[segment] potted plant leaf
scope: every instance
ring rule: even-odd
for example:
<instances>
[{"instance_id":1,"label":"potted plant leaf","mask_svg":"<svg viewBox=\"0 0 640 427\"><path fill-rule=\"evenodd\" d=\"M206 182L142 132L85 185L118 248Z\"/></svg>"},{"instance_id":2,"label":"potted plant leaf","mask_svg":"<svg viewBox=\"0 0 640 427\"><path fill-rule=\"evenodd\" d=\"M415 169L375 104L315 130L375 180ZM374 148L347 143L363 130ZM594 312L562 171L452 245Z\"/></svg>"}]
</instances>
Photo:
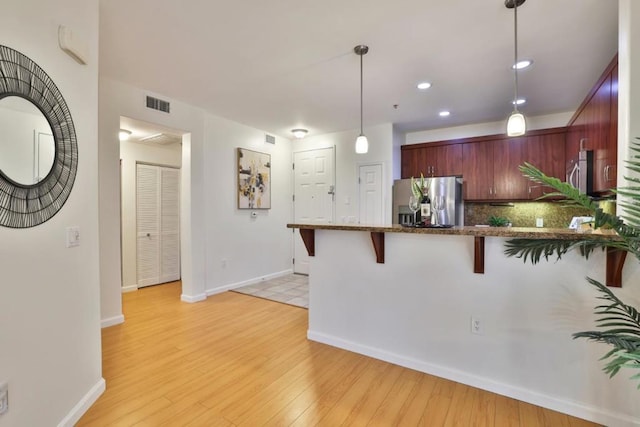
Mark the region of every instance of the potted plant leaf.
<instances>
[{"instance_id":1,"label":"potted plant leaf","mask_svg":"<svg viewBox=\"0 0 640 427\"><path fill-rule=\"evenodd\" d=\"M577 248L582 256L587 257L596 249L612 248L624 251L640 260L640 178L624 177L631 185L614 191L625 199L618 203L625 213L621 218L599 207L592 199L570 185L557 179L547 176L531 164L525 163L520 169L524 175L534 182L552 187L556 191L544 197L564 196L568 204L582 207L589 211L593 217L593 229L609 228L614 230L619 238L595 240L586 239L580 240L535 239L511 239L506 242L505 254L523 259L534 264L553 257L559 260L569 251ZM609 345L611 349L601 358L607 362L603 369L612 378L622 368L640 369L640 313L636 307L626 304L605 285L591 278L587 278L588 283L597 289L601 303L595 307L597 330L574 333L573 338L584 338ZM632 155L626 164L629 170L640 174L640 143L633 141L630 148ZM635 380L640 380L640 372L630 377Z\"/></svg>"}]
</instances>

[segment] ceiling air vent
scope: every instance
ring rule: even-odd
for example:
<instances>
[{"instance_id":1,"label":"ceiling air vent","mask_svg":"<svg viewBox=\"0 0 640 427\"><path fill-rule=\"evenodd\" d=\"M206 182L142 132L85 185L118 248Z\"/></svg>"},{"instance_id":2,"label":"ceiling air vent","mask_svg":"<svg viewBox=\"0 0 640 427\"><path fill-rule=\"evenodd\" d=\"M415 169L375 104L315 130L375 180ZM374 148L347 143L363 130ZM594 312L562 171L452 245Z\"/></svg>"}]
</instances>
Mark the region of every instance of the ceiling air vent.
<instances>
[{"instance_id":1,"label":"ceiling air vent","mask_svg":"<svg viewBox=\"0 0 640 427\"><path fill-rule=\"evenodd\" d=\"M146 104L147 108L153 109L167 113L170 113L170 103L167 101L162 100L154 97L148 96L146 98Z\"/></svg>"},{"instance_id":2,"label":"ceiling air vent","mask_svg":"<svg viewBox=\"0 0 640 427\"><path fill-rule=\"evenodd\" d=\"M182 142L181 136L162 133L157 133L159 134L155 134L139 139L140 142L150 143L162 145L168 145Z\"/></svg>"},{"instance_id":3,"label":"ceiling air vent","mask_svg":"<svg viewBox=\"0 0 640 427\"><path fill-rule=\"evenodd\" d=\"M275 144L276 142L276 140L274 136L267 134L265 134L265 142L271 144Z\"/></svg>"}]
</instances>

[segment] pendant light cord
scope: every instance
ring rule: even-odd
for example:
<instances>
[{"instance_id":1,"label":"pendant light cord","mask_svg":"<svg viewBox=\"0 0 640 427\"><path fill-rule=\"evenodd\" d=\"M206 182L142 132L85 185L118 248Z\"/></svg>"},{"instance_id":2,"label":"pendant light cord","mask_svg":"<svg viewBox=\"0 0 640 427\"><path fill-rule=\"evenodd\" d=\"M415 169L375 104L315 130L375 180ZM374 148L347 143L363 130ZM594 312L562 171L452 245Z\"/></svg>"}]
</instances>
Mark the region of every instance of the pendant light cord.
<instances>
[{"instance_id":1,"label":"pendant light cord","mask_svg":"<svg viewBox=\"0 0 640 427\"><path fill-rule=\"evenodd\" d=\"M514 51L514 71L515 75L514 84L514 92L515 96L514 101L514 111L517 112L518 88L518 33L517 16L518 0L514 0L514 38L515 42Z\"/></svg>"},{"instance_id":2,"label":"pendant light cord","mask_svg":"<svg viewBox=\"0 0 640 427\"><path fill-rule=\"evenodd\" d=\"M361 131L360 136L364 135L363 132L363 54L360 54L360 102L361 124Z\"/></svg>"}]
</instances>

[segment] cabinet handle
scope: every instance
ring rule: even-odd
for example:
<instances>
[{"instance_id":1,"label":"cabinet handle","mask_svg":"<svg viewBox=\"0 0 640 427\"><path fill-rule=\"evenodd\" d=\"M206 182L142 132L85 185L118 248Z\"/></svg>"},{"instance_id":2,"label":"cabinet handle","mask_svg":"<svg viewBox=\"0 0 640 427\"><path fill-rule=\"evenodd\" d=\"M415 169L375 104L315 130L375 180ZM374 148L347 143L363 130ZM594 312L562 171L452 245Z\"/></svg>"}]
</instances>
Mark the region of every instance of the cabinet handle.
<instances>
[{"instance_id":1,"label":"cabinet handle","mask_svg":"<svg viewBox=\"0 0 640 427\"><path fill-rule=\"evenodd\" d=\"M589 138L581 138L579 144L579 150L581 151L585 151L584 144L588 139Z\"/></svg>"},{"instance_id":2,"label":"cabinet handle","mask_svg":"<svg viewBox=\"0 0 640 427\"><path fill-rule=\"evenodd\" d=\"M490 187L489 190L489 194L492 195L493 194L492 187Z\"/></svg>"},{"instance_id":3,"label":"cabinet handle","mask_svg":"<svg viewBox=\"0 0 640 427\"><path fill-rule=\"evenodd\" d=\"M609 170L610 166L608 165L607 164L604 168L605 181L608 182L609 180Z\"/></svg>"}]
</instances>

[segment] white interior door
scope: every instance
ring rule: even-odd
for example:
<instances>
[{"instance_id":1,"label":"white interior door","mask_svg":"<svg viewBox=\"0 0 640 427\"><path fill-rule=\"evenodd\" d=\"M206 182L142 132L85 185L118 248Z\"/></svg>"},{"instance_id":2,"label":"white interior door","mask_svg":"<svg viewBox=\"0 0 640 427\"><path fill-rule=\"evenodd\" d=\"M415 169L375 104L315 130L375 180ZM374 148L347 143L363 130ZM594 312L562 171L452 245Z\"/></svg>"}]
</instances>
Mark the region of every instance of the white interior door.
<instances>
[{"instance_id":1,"label":"white interior door","mask_svg":"<svg viewBox=\"0 0 640 427\"><path fill-rule=\"evenodd\" d=\"M180 279L179 195L180 181L180 171L176 169L159 167L150 165L138 164L136 178L136 205L137 239L136 257L137 283L138 287L143 287Z\"/></svg>"},{"instance_id":2,"label":"white interior door","mask_svg":"<svg viewBox=\"0 0 640 427\"><path fill-rule=\"evenodd\" d=\"M46 177L52 168L55 154L55 142L52 134L37 132L35 141L36 147L34 151L35 158L34 161L34 183L37 183Z\"/></svg>"},{"instance_id":3,"label":"white interior door","mask_svg":"<svg viewBox=\"0 0 640 427\"><path fill-rule=\"evenodd\" d=\"M160 213L159 201L160 197L159 190L158 167L138 164L136 176L136 206L137 240L136 254L137 264L137 287L142 287L160 283L159 259L160 253L159 249Z\"/></svg>"},{"instance_id":4,"label":"white interior door","mask_svg":"<svg viewBox=\"0 0 640 427\"><path fill-rule=\"evenodd\" d=\"M334 193L335 185L334 152L333 148L314 150L294 153L294 223L319 224L334 223ZM309 257L298 230L296 228L294 238L294 273L309 274Z\"/></svg>"},{"instance_id":5,"label":"white interior door","mask_svg":"<svg viewBox=\"0 0 640 427\"><path fill-rule=\"evenodd\" d=\"M359 223L369 225L379 225L383 224L384 213L383 204L382 171L382 164L373 164L371 165L363 165L359 166Z\"/></svg>"},{"instance_id":6,"label":"white interior door","mask_svg":"<svg viewBox=\"0 0 640 427\"><path fill-rule=\"evenodd\" d=\"M160 242L161 261L160 266L160 283L178 280L181 278L180 263L180 170L171 168L160 168L161 178L161 227L160 231L161 235Z\"/></svg>"}]
</instances>

